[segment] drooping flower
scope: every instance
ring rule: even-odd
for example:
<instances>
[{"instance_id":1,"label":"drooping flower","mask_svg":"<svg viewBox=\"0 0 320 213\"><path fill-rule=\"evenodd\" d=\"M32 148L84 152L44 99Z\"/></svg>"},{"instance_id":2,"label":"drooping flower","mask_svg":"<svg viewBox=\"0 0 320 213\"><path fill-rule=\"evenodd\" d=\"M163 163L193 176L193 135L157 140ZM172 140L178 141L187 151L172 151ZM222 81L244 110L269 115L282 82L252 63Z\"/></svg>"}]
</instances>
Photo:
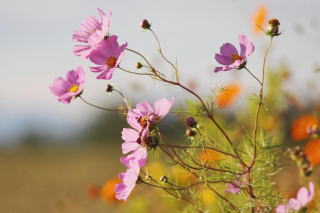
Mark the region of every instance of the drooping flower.
<instances>
[{"instance_id":1,"label":"drooping flower","mask_svg":"<svg viewBox=\"0 0 320 213\"><path fill-rule=\"evenodd\" d=\"M138 179L140 170L139 166L136 164L134 164L134 160L132 166L133 167L128 168L126 172L120 174L119 177L122 182L115 185L115 189L116 197L118 200L122 200L126 201L129 196L134 188Z\"/></svg>"},{"instance_id":2,"label":"drooping flower","mask_svg":"<svg viewBox=\"0 0 320 213\"><path fill-rule=\"evenodd\" d=\"M110 9L108 16L108 18L102 10L98 8L98 12L100 17L100 20L98 20L94 17L91 16L84 20L80 26L80 29L74 32L73 37L72 36L73 41L84 43L83 45L75 45L73 50L75 55L79 56L84 59L88 58L92 51L98 47L100 43L107 35L111 24L111 20L112 12Z\"/></svg>"},{"instance_id":3,"label":"drooping flower","mask_svg":"<svg viewBox=\"0 0 320 213\"><path fill-rule=\"evenodd\" d=\"M231 183L229 183L228 182L227 187L225 191L225 192L233 194L236 194L240 192L241 191L241 187L243 184L243 183L239 181L235 181Z\"/></svg>"},{"instance_id":4,"label":"drooping flower","mask_svg":"<svg viewBox=\"0 0 320 213\"><path fill-rule=\"evenodd\" d=\"M303 208L306 207L313 198L314 196L314 186L313 182L309 182L309 190L305 187L300 188L297 194L297 196L298 197L289 199L288 203L280 205L278 205L276 209L276 213L289 213L290 211L291 210L298 211Z\"/></svg>"},{"instance_id":5,"label":"drooping flower","mask_svg":"<svg viewBox=\"0 0 320 213\"><path fill-rule=\"evenodd\" d=\"M83 90L83 86L85 81L85 73L82 67L80 66L74 70L68 71L66 75L66 79L64 79L60 77L55 79L53 83L50 87L51 92L56 96L57 96L58 101L59 101L63 103L70 103L72 99L80 95Z\"/></svg>"},{"instance_id":6,"label":"drooping flower","mask_svg":"<svg viewBox=\"0 0 320 213\"><path fill-rule=\"evenodd\" d=\"M244 35L239 35L238 38L239 38L240 48L240 54L237 50L233 44L227 43L223 44L220 49L220 54L215 54L215 58L217 62L225 66L219 67L215 67L214 71L216 72L223 71L228 71L234 69L240 69L244 67L247 61L247 57L251 55L254 51L255 47L252 41L251 41Z\"/></svg>"},{"instance_id":7,"label":"drooping flower","mask_svg":"<svg viewBox=\"0 0 320 213\"><path fill-rule=\"evenodd\" d=\"M94 63L98 65L99 66L94 67L90 67L90 71L100 73L97 77L97 79L106 79L108 80L112 78L112 75L114 71L118 66L120 64L121 60L124 55L124 51L127 46L127 43L124 44L120 46L119 47L118 40L117 42L118 37L114 35L113 36L109 36L107 40L105 40L101 41L100 46L91 52L89 59Z\"/></svg>"}]
</instances>

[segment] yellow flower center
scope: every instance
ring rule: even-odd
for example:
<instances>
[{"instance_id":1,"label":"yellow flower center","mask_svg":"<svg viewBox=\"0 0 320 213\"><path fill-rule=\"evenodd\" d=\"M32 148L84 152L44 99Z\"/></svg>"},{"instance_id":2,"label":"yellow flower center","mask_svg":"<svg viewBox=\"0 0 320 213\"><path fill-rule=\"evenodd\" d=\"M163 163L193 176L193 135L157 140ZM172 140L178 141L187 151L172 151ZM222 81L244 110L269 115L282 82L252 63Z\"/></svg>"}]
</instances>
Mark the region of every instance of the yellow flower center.
<instances>
[{"instance_id":1,"label":"yellow flower center","mask_svg":"<svg viewBox=\"0 0 320 213\"><path fill-rule=\"evenodd\" d=\"M239 54L234 53L236 54L232 54L231 57L232 62L235 62L237 60L242 60L243 58L244 57L237 55Z\"/></svg>"},{"instance_id":2,"label":"yellow flower center","mask_svg":"<svg viewBox=\"0 0 320 213\"><path fill-rule=\"evenodd\" d=\"M148 119L148 117L146 116L142 117L138 120L138 121L141 126L146 127Z\"/></svg>"},{"instance_id":3,"label":"yellow flower center","mask_svg":"<svg viewBox=\"0 0 320 213\"><path fill-rule=\"evenodd\" d=\"M106 65L109 65L107 66L111 68L114 67L116 65L117 59L118 58L113 57L109 57L106 62Z\"/></svg>"},{"instance_id":4,"label":"yellow flower center","mask_svg":"<svg viewBox=\"0 0 320 213\"><path fill-rule=\"evenodd\" d=\"M77 84L74 84L69 90L69 92L76 93L78 91L79 87Z\"/></svg>"}]
</instances>

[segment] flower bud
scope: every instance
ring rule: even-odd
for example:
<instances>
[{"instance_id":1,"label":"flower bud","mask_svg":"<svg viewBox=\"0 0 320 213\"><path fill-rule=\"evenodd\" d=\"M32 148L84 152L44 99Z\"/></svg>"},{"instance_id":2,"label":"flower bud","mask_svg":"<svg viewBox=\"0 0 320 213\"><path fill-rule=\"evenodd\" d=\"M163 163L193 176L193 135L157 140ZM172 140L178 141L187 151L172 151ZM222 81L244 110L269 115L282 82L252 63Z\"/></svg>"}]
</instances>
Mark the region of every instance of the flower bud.
<instances>
[{"instance_id":1,"label":"flower bud","mask_svg":"<svg viewBox=\"0 0 320 213\"><path fill-rule=\"evenodd\" d=\"M136 181L136 184L140 184L144 182L142 178L139 176L138 177Z\"/></svg>"},{"instance_id":2,"label":"flower bud","mask_svg":"<svg viewBox=\"0 0 320 213\"><path fill-rule=\"evenodd\" d=\"M138 69L142 68L143 65L139 62L136 63L136 68Z\"/></svg>"},{"instance_id":3,"label":"flower bud","mask_svg":"<svg viewBox=\"0 0 320 213\"><path fill-rule=\"evenodd\" d=\"M187 128L186 134L188 137L192 137L196 135L196 131L195 131L190 128L188 130Z\"/></svg>"},{"instance_id":4,"label":"flower bud","mask_svg":"<svg viewBox=\"0 0 320 213\"><path fill-rule=\"evenodd\" d=\"M166 176L161 176L160 178L160 182L165 183L169 180L168 179Z\"/></svg>"},{"instance_id":5,"label":"flower bud","mask_svg":"<svg viewBox=\"0 0 320 213\"><path fill-rule=\"evenodd\" d=\"M111 84L107 84L106 88L105 86L105 90L108 94L109 93L113 92L113 88L114 89L112 85Z\"/></svg>"},{"instance_id":6,"label":"flower bud","mask_svg":"<svg viewBox=\"0 0 320 213\"><path fill-rule=\"evenodd\" d=\"M157 147L159 143L159 137L155 135L152 135L147 137L145 142L148 147L153 148Z\"/></svg>"},{"instance_id":7,"label":"flower bud","mask_svg":"<svg viewBox=\"0 0 320 213\"><path fill-rule=\"evenodd\" d=\"M140 26L144 29L150 29L151 25L148 20L144 19L140 22Z\"/></svg>"},{"instance_id":8,"label":"flower bud","mask_svg":"<svg viewBox=\"0 0 320 213\"><path fill-rule=\"evenodd\" d=\"M194 117L189 117L185 120L185 124L189 127L193 128L196 127L197 123Z\"/></svg>"},{"instance_id":9,"label":"flower bud","mask_svg":"<svg viewBox=\"0 0 320 213\"><path fill-rule=\"evenodd\" d=\"M269 23L266 30L266 34L272 37L274 36L278 36L280 35L279 31L279 27L280 23L278 19L271 19L270 21L269 19Z\"/></svg>"}]
</instances>

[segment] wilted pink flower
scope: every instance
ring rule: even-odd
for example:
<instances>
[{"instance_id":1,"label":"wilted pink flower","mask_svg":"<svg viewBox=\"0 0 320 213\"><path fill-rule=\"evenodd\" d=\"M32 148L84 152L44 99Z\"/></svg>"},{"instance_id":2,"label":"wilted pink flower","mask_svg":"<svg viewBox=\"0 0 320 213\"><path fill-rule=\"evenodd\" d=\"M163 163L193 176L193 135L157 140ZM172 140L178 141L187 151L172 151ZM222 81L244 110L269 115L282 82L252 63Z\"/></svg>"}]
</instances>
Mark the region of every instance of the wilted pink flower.
<instances>
[{"instance_id":1,"label":"wilted pink flower","mask_svg":"<svg viewBox=\"0 0 320 213\"><path fill-rule=\"evenodd\" d=\"M93 51L91 53L89 57L91 61L100 66L94 67L90 67L91 72L96 72L100 73L97 77L97 79L111 79L114 71L118 66L124 54L124 51L127 46L127 43L124 44L120 46L119 45L117 41L117 36L113 35L113 36L108 37L108 39L101 42L99 47Z\"/></svg>"},{"instance_id":2,"label":"wilted pink flower","mask_svg":"<svg viewBox=\"0 0 320 213\"><path fill-rule=\"evenodd\" d=\"M251 55L254 51L255 47L252 41L248 40L248 38L244 35L239 35L238 38L239 38L240 48L240 55L234 45L227 43L223 44L220 49L220 54L215 54L215 58L217 62L225 66L219 67L215 67L214 71L216 72L223 71L227 71L238 68L238 69L245 65L247 61L247 57Z\"/></svg>"},{"instance_id":3,"label":"wilted pink flower","mask_svg":"<svg viewBox=\"0 0 320 213\"><path fill-rule=\"evenodd\" d=\"M276 209L276 213L289 213L290 211L291 210L298 211L304 207L313 199L314 195L314 186L313 182L309 182L309 190L305 187L300 188L297 194L297 198L290 198L287 204L278 205Z\"/></svg>"},{"instance_id":4,"label":"wilted pink flower","mask_svg":"<svg viewBox=\"0 0 320 213\"><path fill-rule=\"evenodd\" d=\"M79 56L82 58L88 58L92 51L98 47L100 43L105 37L108 33L111 24L111 20L112 12L110 9L109 14L107 18L105 14L101 9L98 8L98 12L100 17L100 20L98 20L94 17L91 16L84 20L80 26L80 29L74 32L72 39L75 41L85 43L84 45L75 45L73 50L75 55Z\"/></svg>"},{"instance_id":5,"label":"wilted pink flower","mask_svg":"<svg viewBox=\"0 0 320 213\"><path fill-rule=\"evenodd\" d=\"M241 188L240 188L243 184L243 183L239 181L235 181L231 183L228 183L227 186L227 190L226 188L225 192L233 194L236 194L240 192L241 190Z\"/></svg>"},{"instance_id":6,"label":"wilted pink flower","mask_svg":"<svg viewBox=\"0 0 320 213\"><path fill-rule=\"evenodd\" d=\"M57 96L58 101L62 102L63 103L70 103L72 99L81 93L83 89L83 87L85 80L85 73L82 67L80 66L74 70L68 71L66 75L66 79L64 79L60 77L55 79L52 86L50 86L50 89L53 94Z\"/></svg>"},{"instance_id":7,"label":"wilted pink flower","mask_svg":"<svg viewBox=\"0 0 320 213\"><path fill-rule=\"evenodd\" d=\"M119 200L123 200L126 201L129 196L134 188L138 179L139 174L140 170L139 166L135 165L132 165L132 167L128 168L126 172L120 174L119 177L122 181L122 183L119 183L115 185L116 198Z\"/></svg>"}]
</instances>

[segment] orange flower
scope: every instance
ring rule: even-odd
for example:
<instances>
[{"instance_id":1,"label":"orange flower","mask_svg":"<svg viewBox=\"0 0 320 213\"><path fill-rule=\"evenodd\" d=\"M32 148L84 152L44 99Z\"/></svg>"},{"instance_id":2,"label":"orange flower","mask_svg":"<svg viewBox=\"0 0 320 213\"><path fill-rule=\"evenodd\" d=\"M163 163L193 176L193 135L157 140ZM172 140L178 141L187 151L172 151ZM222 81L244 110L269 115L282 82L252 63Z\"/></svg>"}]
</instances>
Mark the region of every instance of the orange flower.
<instances>
[{"instance_id":1,"label":"orange flower","mask_svg":"<svg viewBox=\"0 0 320 213\"><path fill-rule=\"evenodd\" d=\"M291 137L295 140L303 140L308 138L309 136L308 132L307 131L308 126L310 126L314 124L317 124L318 122L317 118L311 115L304 115L294 121L291 126Z\"/></svg>"},{"instance_id":2,"label":"orange flower","mask_svg":"<svg viewBox=\"0 0 320 213\"><path fill-rule=\"evenodd\" d=\"M217 160L221 159L221 154L211 149L205 149L207 150L202 150L200 153L200 159L202 163L206 163L210 165L210 166L214 166L215 165Z\"/></svg>"},{"instance_id":3,"label":"orange flower","mask_svg":"<svg viewBox=\"0 0 320 213\"><path fill-rule=\"evenodd\" d=\"M238 96L241 91L241 87L238 84L234 83L230 85L223 88L223 89L217 97L216 99L216 103L218 107L223 108L230 106Z\"/></svg>"},{"instance_id":4,"label":"orange flower","mask_svg":"<svg viewBox=\"0 0 320 213\"><path fill-rule=\"evenodd\" d=\"M312 139L314 140L310 140L306 145L304 149L305 154L306 154L309 161L310 161L311 165L319 165L320 163L320 139Z\"/></svg>"},{"instance_id":5,"label":"orange flower","mask_svg":"<svg viewBox=\"0 0 320 213\"><path fill-rule=\"evenodd\" d=\"M267 6L265 5L259 5L257 9L252 18L252 26L253 30L256 35L260 35L263 31L262 32L261 28L264 28L266 24L267 12Z\"/></svg>"},{"instance_id":6,"label":"orange flower","mask_svg":"<svg viewBox=\"0 0 320 213\"><path fill-rule=\"evenodd\" d=\"M103 200L110 203L114 202L118 202L119 200L116 199L114 189L115 191L115 186L116 184L121 182L122 181L118 178L114 178L112 179L107 181L104 185L101 190L101 196L102 200Z\"/></svg>"},{"instance_id":7,"label":"orange flower","mask_svg":"<svg viewBox=\"0 0 320 213\"><path fill-rule=\"evenodd\" d=\"M101 189L101 187L95 184L93 184L89 186L87 192L87 196L88 194L89 199L94 200L100 197Z\"/></svg>"}]
</instances>

